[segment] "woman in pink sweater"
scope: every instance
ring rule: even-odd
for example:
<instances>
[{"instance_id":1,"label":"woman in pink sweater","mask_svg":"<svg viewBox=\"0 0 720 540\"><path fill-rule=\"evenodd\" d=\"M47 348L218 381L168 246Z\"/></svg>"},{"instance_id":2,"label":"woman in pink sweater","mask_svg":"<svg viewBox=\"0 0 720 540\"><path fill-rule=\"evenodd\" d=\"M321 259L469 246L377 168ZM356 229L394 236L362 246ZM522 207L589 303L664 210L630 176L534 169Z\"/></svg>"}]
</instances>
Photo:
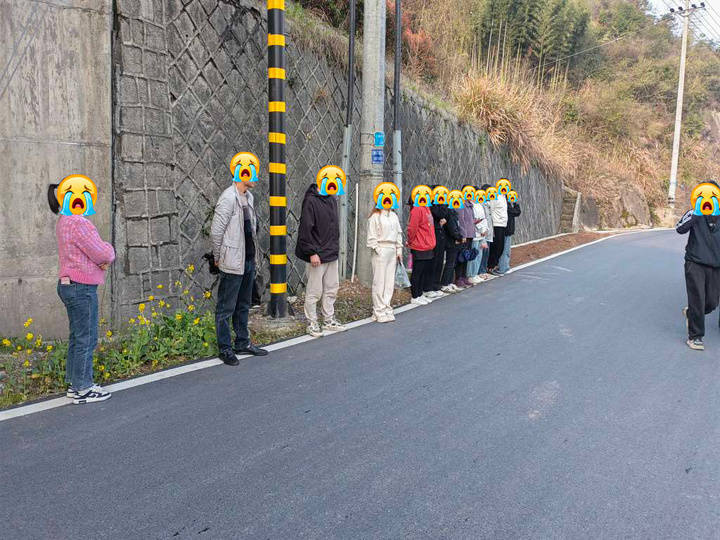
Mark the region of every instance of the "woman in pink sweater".
<instances>
[{"instance_id":1,"label":"woman in pink sweater","mask_svg":"<svg viewBox=\"0 0 720 540\"><path fill-rule=\"evenodd\" d=\"M97 190L93 181L82 175L71 175L58 184L50 184L48 191L48 200L51 210L56 214L60 214L56 227L59 257L59 279L57 291L66 308L69 320L69 344L66 365L66 382L70 385L66 395L76 404L96 402L108 399L112 395L93 383L93 355L98 339L98 306L97 287L104 282L105 272L116 256L112 245L102 240L93 224L84 216L94 214Z\"/></svg>"}]
</instances>

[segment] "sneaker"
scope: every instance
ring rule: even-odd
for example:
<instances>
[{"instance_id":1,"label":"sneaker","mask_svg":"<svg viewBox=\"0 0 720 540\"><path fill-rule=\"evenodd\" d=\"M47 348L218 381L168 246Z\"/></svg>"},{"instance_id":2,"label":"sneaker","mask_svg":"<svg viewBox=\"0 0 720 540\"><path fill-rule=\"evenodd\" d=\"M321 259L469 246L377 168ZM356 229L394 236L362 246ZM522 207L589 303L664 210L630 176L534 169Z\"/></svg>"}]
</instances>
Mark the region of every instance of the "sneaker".
<instances>
[{"instance_id":1,"label":"sneaker","mask_svg":"<svg viewBox=\"0 0 720 540\"><path fill-rule=\"evenodd\" d=\"M434 291L436 295L436 299L438 298L442 298L448 295L448 294L442 291L438 290L439 291Z\"/></svg>"},{"instance_id":2,"label":"sneaker","mask_svg":"<svg viewBox=\"0 0 720 540\"><path fill-rule=\"evenodd\" d=\"M442 296L441 293L438 292L433 290L434 291L428 291L424 293L424 297L425 296L432 299L439 298Z\"/></svg>"},{"instance_id":3,"label":"sneaker","mask_svg":"<svg viewBox=\"0 0 720 540\"><path fill-rule=\"evenodd\" d=\"M478 284L482 282L482 278L481 278L477 275L469 278L468 279L469 282L474 285Z\"/></svg>"},{"instance_id":4,"label":"sneaker","mask_svg":"<svg viewBox=\"0 0 720 540\"><path fill-rule=\"evenodd\" d=\"M457 286L457 285L453 283L448 286L451 287L454 293L457 293L463 290L463 288Z\"/></svg>"},{"instance_id":5,"label":"sneaker","mask_svg":"<svg viewBox=\"0 0 720 540\"><path fill-rule=\"evenodd\" d=\"M78 395L77 390L71 387L69 387L66 392L66 397L70 399L75 399Z\"/></svg>"},{"instance_id":6,"label":"sneaker","mask_svg":"<svg viewBox=\"0 0 720 540\"><path fill-rule=\"evenodd\" d=\"M420 297L426 300L428 304L435 300L437 298L433 295L432 297L430 294L431 293L424 293L422 297Z\"/></svg>"},{"instance_id":7,"label":"sneaker","mask_svg":"<svg viewBox=\"0 0 720 540\"><path fill-rule=\"evenodd\" d=\"M692 340L688 339L686 343L687 343L688 347L694 350L704 350L704 346L703 342L701 338L696 338Z\"/></svg>"},{"instance_id":8,"label":"sneaker","mask_svg":"<svg viewBox=\"0 0 720 540\"><path fill-rule=\"evenodd\" d=\"M443 287L442 287L441 291L445 293L446 294L453 294L456 292L454 288L450 285L448 285Z\"/></svg>"},{"instance_id":9,"label":"sneaker","mask_svg":"<svg viewBox=\"0 0 720 540\"><path fill-rule=\"evenodd\" d=\"M342 332L348 329L335 319L333 317L332 319L325 321L323 325L323 330L331 332Z\"/></svg>"},{"instance_id":10,"label":"sneaker","mask_svg":"<svg viewBox=\"0 0 720 540\"><path fill-rule=\"evenodd\" d=\"M74 404L83 404L88 403L101 402L109 399L112 395L111 393L104 390L100 387L95 385L81 394L78 392L76 397L72 399Z\"/></svg>"},{"instance_id":11,"label":"sneaker","mask_svg":"<svg viewBox=\"0 0 720 540\"><path fill-rule=\"evenodd\" d=\"M227 365L231 366L235 366L239 365L239 360L231 349L226 351L221 351L218 357Z\"/></svg>"},{"instance_id":12,"label":"sneaker","mask_svg":"<svg viewBox=\"0 0 720 540\"><path fill-rule=\"evenodd\" d=\"M377 322L380 323L387 323L395 321L395 317L391 315L384 315L380 317L378 317Z\"/></svg>"},{"instance_id":13,"label":"sneaker","mask_svg":"<svg viewBox=\"0 0 720 540\"><path fill-rule=\"evenodd\" d=\"M318 323L316 322L312 322L308 325L307 329L307 333L312 336L315 337L319 337L323 335L322 331Z\"/></svg>"},{"instance_id":14,"label":"sneaker","mask_svg":"<svg viewBox=\"0 0 720 540\"><path fill-rule=\"evenodd\" d=\"M250 343L247 347L241 348L233 348L233 352L236 354L247 354L255 356L264 356L268 354L267 350L260 348Z\"/></svg>"},{"instance_id":15,"label":"sneaker","mask_svg":"<svg viewBox=\"0 0 720 540\"><path fill-rule=\"evenodd\" d=\"M505 275L496 269L492 269L494 270L490 270L490 274L491 274L497 277L502 277Z\"/></svg>"},{"instance_id":16,"label":"sneaker","mask_svg":"<svg viewBox=\"0 0 720 540\"><path fill-rule=\"evenodd\" d=\"M426 305L429 303L426 299L421 296L420 297L412 298L410 303L413 305L417 305L422 306Z\"/></svg>"}]
</instances>

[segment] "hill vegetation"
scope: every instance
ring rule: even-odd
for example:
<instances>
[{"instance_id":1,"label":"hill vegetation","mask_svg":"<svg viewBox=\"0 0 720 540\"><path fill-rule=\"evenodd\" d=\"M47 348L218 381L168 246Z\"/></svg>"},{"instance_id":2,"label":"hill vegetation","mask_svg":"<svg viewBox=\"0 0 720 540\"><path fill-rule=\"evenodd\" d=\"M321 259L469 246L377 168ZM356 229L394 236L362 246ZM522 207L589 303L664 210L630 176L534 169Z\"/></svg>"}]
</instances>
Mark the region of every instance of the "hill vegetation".
<instances>
[{"instance_id":1,"label":"hill vegetation","mask_svg":"<svg viewBox=\"0 0 720 540\"><path fill-rule=\"evenodd\" d=\"M598 202L605 226L623 225L623 195L629 192L641 193L652 211L664 207L669 175L679 63L680 39L673 18L656 19L646 0L436 0L403 0L403 62L406 76L453 104L460 116L487 130L494 144L507 144L514 159L524 166L537 165ZM711 112L720 110L720 54L717 45L691 35L688 57L679 181L688 186L702 179L719 177L720 153L711 129ZM347 30L348 0L303 0L299 3L338 28ZM388 45L392 44L394 3L388 0ZM362 4L360 0L358 21L362 22Z\"/></svg>"}]
</instances>

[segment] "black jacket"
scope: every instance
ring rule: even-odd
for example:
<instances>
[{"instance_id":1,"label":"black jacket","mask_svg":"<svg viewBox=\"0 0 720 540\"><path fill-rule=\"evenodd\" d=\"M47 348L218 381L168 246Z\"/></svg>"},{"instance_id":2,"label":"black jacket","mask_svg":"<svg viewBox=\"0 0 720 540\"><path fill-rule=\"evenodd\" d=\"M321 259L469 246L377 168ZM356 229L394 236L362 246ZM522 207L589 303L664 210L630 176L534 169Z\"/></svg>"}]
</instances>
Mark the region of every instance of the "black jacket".
<instances>
[{"instance_id":1,"label":"black jacket","mask_svg":"<svg viewBox=\"0 0 720 540\"><path fill-rule=\"evenodd\" d=\"M447 222L443 227L448 243L452 244L456 241L462 241L464 238L460 231L458 214L456 210L447 207L447 214L446 218Z\"/></svg>"},{"instance_id":2,"label":"black jacket","mask_svg":"<svg viewBox=\"0 0 720 540\"><path fill-rule=\"evenodd\" d=\"M438 232L442 232L443 226L439 224L441 219L447 219L449 210L451 210L447 206L437 205L432 205L430 208L433 219L435 231L437 236Z\"/></svg>"},{"instance_id":3,"label":"black jacket","mask_svg":"<svg viewBox=\"0 0 720 540\"><path fill-rule=\"evenodd\" d=\"M306 191L303 201L295 253L297 257L304 261L309 262L311 256L316 254L320 257L321 263L331 262L338 259L339 247L339 223L336 196L320 196L317 191L317 186L314 181Z\"/></svg>"},{"instance_id":4,"label":"black jacket","mask_svg":"<svg viewBox=\"0 0 720 540\"><path fill-rule=\"evenodd\" d=\"M512 203L508 202L507 210L508 212L508 219L505 234L507 236L512 236L515 231L515 218L521 215L521 211L520 207L518 203Z\"/></svg>"},{"instance_id":5,"label":"black jacket","mask_svg":"<svg viewBox=\"0 0 720 540\"><path fill-rule=\"evenodd\" d=\"M715 216L702 216L694 215L691 209L681 218L676 227L676 231L681 234L690 233L686 249L685 260L691 262L700 264L716 268L720 268L720 220Z\"/></svg>"}]
</instances>

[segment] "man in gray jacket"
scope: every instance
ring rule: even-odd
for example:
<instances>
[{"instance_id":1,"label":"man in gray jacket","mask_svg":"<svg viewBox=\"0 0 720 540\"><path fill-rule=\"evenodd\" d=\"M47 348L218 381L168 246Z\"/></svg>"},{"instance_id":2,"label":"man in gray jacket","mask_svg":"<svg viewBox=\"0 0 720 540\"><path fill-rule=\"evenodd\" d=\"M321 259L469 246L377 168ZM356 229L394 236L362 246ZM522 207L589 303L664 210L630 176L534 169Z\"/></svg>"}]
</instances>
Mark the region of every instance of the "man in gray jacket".
<instances>
[{"instance_id":1,"label":"man in gray jacket","mask_svg":"<svg viewBox=\"0 0 720 540\"><path fill-rule=\"evenodd\" d=\"M239 365L236 354L266 355L267 351L257 347L250 342L248 327L249 310L251 305L253 284L256 272L256 219L253 196L250 191L257 179L259 164L257 157L250 153L238 153L231 159L230 168L234 176L234 183L222 193L216 205L211 228L211 237L214 259L220 271L220 279L217 296L216 317L216 331L220 358L226 365ZM230 327L231 317L235 334L235 344L233 348Z\"/></svg>"}]
</instances>

